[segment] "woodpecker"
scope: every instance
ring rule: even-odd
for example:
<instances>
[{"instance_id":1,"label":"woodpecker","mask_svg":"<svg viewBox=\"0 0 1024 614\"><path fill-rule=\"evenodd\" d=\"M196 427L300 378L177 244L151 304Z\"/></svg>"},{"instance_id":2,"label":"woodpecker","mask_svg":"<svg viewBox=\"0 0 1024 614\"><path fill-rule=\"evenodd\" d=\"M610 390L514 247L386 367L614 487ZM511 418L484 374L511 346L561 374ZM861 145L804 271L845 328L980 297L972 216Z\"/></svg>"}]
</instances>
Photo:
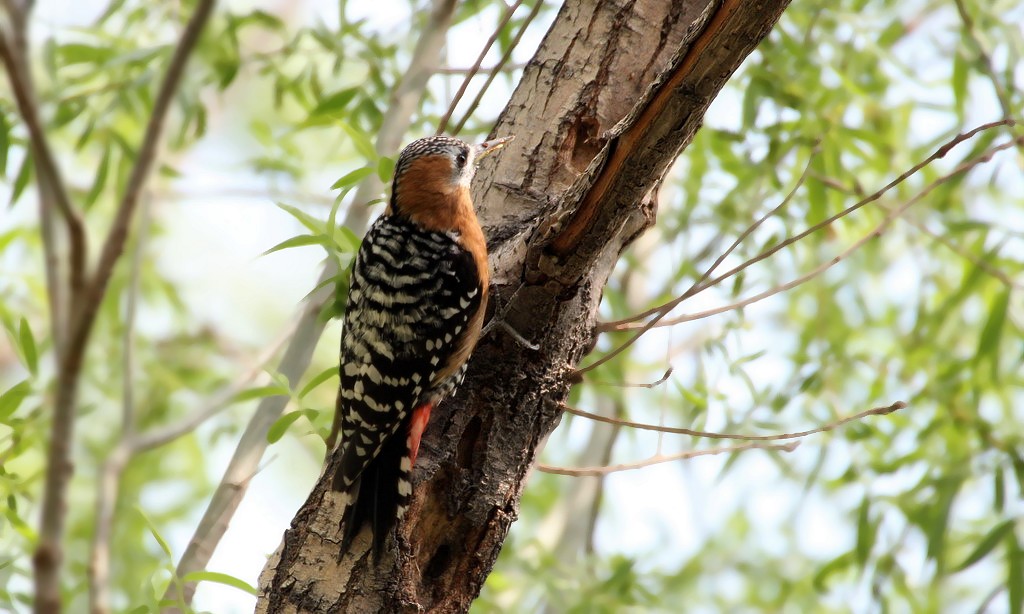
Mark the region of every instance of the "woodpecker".
<instances>
[{"instance_id":1,"label":"woodpecker","mask_svg":"<svg viewBox=\"0 0 1024 614\"><path fill-rule=\"evenodd\" d=\"M352 269L340 351L340 382L331 445L340 428L340 440L332 452L338 462L331 489L340 492L343 505L341 557L365 524L371 527L375 559L380 557L389 534L406 511L411 494L411 473L431 410L461 384L469 357L480 336L488 294L489 272L485 240L471 200L470 185L478 159L503 147L511 137L470 145L458 139L436 136L415 140L402 151L396 163L389 206L373 224L361 244Z\"/></svg>"}]
</instances>

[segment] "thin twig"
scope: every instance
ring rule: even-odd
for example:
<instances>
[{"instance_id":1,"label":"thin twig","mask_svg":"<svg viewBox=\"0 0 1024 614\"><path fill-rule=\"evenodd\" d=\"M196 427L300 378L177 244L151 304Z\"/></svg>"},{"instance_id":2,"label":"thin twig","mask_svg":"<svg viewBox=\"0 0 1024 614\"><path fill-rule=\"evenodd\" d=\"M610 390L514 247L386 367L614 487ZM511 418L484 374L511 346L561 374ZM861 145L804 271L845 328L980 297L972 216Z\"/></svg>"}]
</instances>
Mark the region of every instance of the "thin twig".
<instances>
[{"instance_id":1,"label":"thin twig","mask_svg":"<svg viewBox=\"0 0 1024 614\"><path fill-rule=\"evenodd\" d=\"M109 585L109 564L112 529L121 476L125 468L137 455L169 443L187 434L228 406L238 394L255 385L263 385L271 380L265 370L267 362L278 352L288 335L283 335L259 354L253 366L233 381L216 392L207 403L184 418L166 427L139 434L127 428L103 464L97 484L95 530L90 553L89 577L90 589L90 611L94 614L100 614L110 611ZM135 407L126 407L124 413L134 415Z\"/></svg>"},{"instance_id":2,"label":"thin twig","mask_svg":"<svg viewBox=\"0 0 1024 614\"><path fill-rule=\"evenodd\" d=\"M793 187L779 204L760 217L737 237L733 242L691 286L686 292L667 304L653 308L624 320L600 324L597 326L599 332L610 330L618 330L617 326L640 319L658 312L656 317L643 325L641 331L614 350L588 366L575 371L574 376L579 377L588 371L596 368L630 346L652 328L676 306L685 300L703 290L709 277L742 242L768 219L773 216L790 202L807 178L812 161L818 150L817 146L812 151L803 172Z\"/></svg>"},{"instance_id":3,"label":"thin twig","mask_svg":"<svg viewBox=\"0 0 1024 614\"><path fill-rule=\"evenodd\" d=\"M984 124L964 133L959 134L938 149L923 161L915 165L879 190L840 212L779 243L723 274L713 279L696 284L679 297L643 313L655 315L640 330L628 340L589 365L577 371L575 375L580 375L599 367L627 349L649 330L657 325L672 309L683 301L704 290L714 286L815 232L828 226L868 204L876 201L889 191L932 162L947 155L952 148L981 132L998 127L1014 125L1014 119L1005 119ZM976 163L965 167L961 166L949 177L988 159L987 156L1007 147L992 149L987 154L975 159ZM607 324L607 326L621 325L643 318L642 314L633 317ZM1009 141L1009 146L1013 146L1018 140Z\"/></svg>"},{"instance_id":4,"label":"thin twig","mask_svg":"<svg viewBox=\"0 0 1024 614\"><path fill-rule=\"evenodd\" d=\"M885 209L888 213L876 227L841 253L807 273L789 282L776 286L756 295L728 305L706 311L665 320L657 321L652 325L645 325L642 329L670 326L711 316L728 311L742 308L803 284L818 276L847 258L869 241L882 235L895 219L900 218L906 210L941 185L963 173L981 164L988 162L994 154L1000 151L1024 144L1024 135L992 148L986 152L971 160L960 165L950 173L939 178L909 200L893 210ZM639 324L627 325L617 330L629 330L633 327L640 328Z\"/></svg>"},{"instance_id":5,"label":"thin twig","mask_svg":"<svg viewBox=\"0 0 1024 614\"><path fill-rule=\"evenodd\" d=\"M944 235L931 230L920 220L909 217L902 217L904 222L913 226L926 235L959 256L970 262L984 272L997 279L1009 289L1024 290L1024 285L1010 278L1008 274L992 265L984 259L968 251ZM836 179L818 175L814 176L825 185L846 194L855 194L857 189L847 187ZM887 213L891 210L883 205L879 205Z\"/></svg>"},{"instance_id":6,"label":"thin twig","mask_svg":"<svg viewBox=\"0 0 1024 614\"><path fill-rule=\"evenodd\" d=\"M389 98L388 106L375 141L376 151L382 155L392 155L398 151L412 123L413 116L420 104L428 81L433 74L434 68L441 63L442 52L456 7L456 0L434 0L430 17L421 34L406 70ZM372 209L362 205L376 198L384 191L384 186L375 173L361 181L342 224L358 233L366 229Z\"/></svg>"},{"instance_id":7,"label":"thin twig","mask_svg":"<svg viewBox=\"0 0 1024 614\"><path fill-rule=\"evenodd\" d=\"M674 369L670 366L659 379L653 382L645 383L633 383L611 382L591 381L592 384L618 387L625 388L641 388L652 389L658 387L670 378Z\"/></svg>"},{"instance_id":8,"label":"thin twig","mask_svg":"<svg viewBox=\"0 0 1024 614\"><path fill-rule=\"evenodd\" d=\"M451 132L452 135L458 135L469 119L473 114L496 77L504 68L530 24L539 13L543 5L543 0L537 0L535 4L500 60L490 71L487 79L476 95L459 122ZM467 75L470 79L476 73L471 68Z\"/></svg>"},{"instance_id":9,"label":"thin twig","mask_svg":"<svg viewBox=\"0 0 1024 614\"><path fill-rule=\"evenodd\" d=\"M148 234L151 204L148 197L144 202L137 232L136 244L131 259L122 336L122 366L123 376L121 432L117 443L102 465L98 481L95 505L95 527L90 549L88 574L90 613L95 614L105 614L110 611L110 547L113 531L114 513L120 487L120 478L131 455L129 442L133 436L135 427L134 388L134 360L135 316L137 309L142 261Z\"/></svg>"},{"instance_id":10,"label":"thin twig","mask_svg":"<svg viewBox=\"0 0 1024 614\"><path fill-rule=\"evenodd\" d=\"M88 572L89 590L89 605L91 614L105 614L110 611L110 546L112 542L114 518L120 485L120 479L130 455L129 451L122 438L102 464L100 474L97 480L95 509L94 532L91 544Z\"/></svg>"},{"instance_id":11,"label":"thin twig","mask_svg":"<svg viewBox=\"0 0 1024 614\"><path fill-rule=\"evenodd\" d=\"M115 265L122 254L127 238L131 220L156 157L167 114L178 88L186 64L215 5L215 0L199 0L176 48L155 99L152 111L123 195L116 212L112 225L104 243L96 270L89 282L82 312L75 327L75 336L79 338L87 337Z\"/></svg>"},{"instance_id":12,"label":"thin twig","mask_svg":"<svg viewBox=\"0 0 1024 614\"><path fill-rule=\"evenodd\" d=\"M205 422L230 405L238 394L254 386L261 386L269 384L271 379L266 371L267 365L293 333L298 321L297 319L283 333L261 353L251 367L212 395L208 401L183 418L165 427L154 429L135 436L131 443L132 453L136 454L151 450L171 442L193 431Z\"/></svg>"},{"instance_id":13,"label":"thin twig","mask_svg":"<svg viewBox=\"0 0 1024 614\"><path fill-rule=\"evenodd\" d=\"M680 297L625 319L606 323L606 327L614 331L616 325L639 320L658 313L658 319L686 299L733 276L783 249L824 228L870 203L878 200L886 193L936 160L945 157L952 148L984 131L999 127L1015 125L1015 121L1011 119L1004 119L999 121L983 124L965 133L961 133L937 149L932 155L915 165L879 190L840 212L779 243L714 279L707 282L708 272ZM763 217L741 235L740 241L762 223ZM720 257L709 271L713 271L725 257ZM808 169L805 167L804 174L796 187L802 184ZM787 201L793 194L792 190L787 197Z\"/></svg>"},{"instance_id":14,"label":"thin twig","mask_svg":"<svg viewBox=\"0 0 1024 614\"><path fill-rule=\"evenodd\" d=\"M810 435L831 431L853 421L859 421L868 416L881 415L887 415L908 406L905 402L899 401L887 406L874 408L860 412L812 429L798 432L767 435L746 435L710 432L677 427L670 427L636 422L603 416L563 404L559 406L566 412L595 421L632 428L670 434L677 434L710 439L722 439L748 441L775 441L804 438Z\"/></svg>"},{"instance_id":15,"label":"thin twig","mask_svg":"<svg viewBox=\"0 0 1024 614\"><path fill-rule=\"evenodd\" d=\"M969 252L949 239L947 236L934 232L921 222L911 218L902 218L905 222L914 226L923 233L963 258L967 260L984 272L997 279L1008 288L1024 290L1024 284L1012 279L1003 271L991 265L988 261Z\"/></svg>"},{"instance_id":16,"label":"thin twig","mask_svg":"<svg viewBox=\"0 0 1024 614\"><path fill-rule=\"evenodd\" d=\"M463 76L472 73L475 75L481 72L485 72L489 73L496 72L510 72L525 68L526 64L515 63L508 65L503 57L502 61L485 71L479 70L475 71L471 68L465 68L445 66L434 68L435 74L450 75L456 75Z\"/></svg>"},{"instance_id":17,"label":"thin twig","mask_svg":"<svg viewBox=\"0 0 1024 614\"><path fill-rule=\"evenodd\" d=\"M699 457L738 452L754 449L760 449L787 452L791 452L799 446L799 442L791 442L784 444L749 443L740 445L690 451L667 455L662 454L656 455L644 460L628 463L606 466L575 468L569 468L538 464L537 469L545 473L572 476L601 476L617 472L639 469L654 465Z\"/></svg>"},{"instance_id":18,"label":"thin twig","mask_svg":"<svg viewBox=\"0 0 1024 614\"><path fill-rule=\"evenodd\" d=\"M522 4L523 0L515 0L517 1L506 9L493 33L484 45L477 59L473 64L453 98L447 111L440 121L436 134L440 135L444 132L457 106L465 92L471 80L479 70L482 63L486 55L517 8Z\"/></svg>"},{"instance_id":19,"label":"thin twig","mask_svg":"<svg viewBox=\"0 0 1024 614\"><path fill-rule=\"evenodd\" d=\"M41 215L50 215L49 211L55 206L67 226L70 254L69 265L71 293L65 298L61 293L51 301L51 308L57 308L58 322L65 322L64 311L76 302L78 295L83 288L87 258L85 228L80 213L71 203L62 174L51 149L38 111L40 107L28 63L25 15L21 14L18 19L12 19L11 41L0 28L0 58L6 70L9 82L21 116L28 131L31 150L36 171L41 211ZM66 332L64 325L53 330L57 346L64 347ZM58 252L52 246L48 255L53 256Z\"/></svg>"}]
</instances>

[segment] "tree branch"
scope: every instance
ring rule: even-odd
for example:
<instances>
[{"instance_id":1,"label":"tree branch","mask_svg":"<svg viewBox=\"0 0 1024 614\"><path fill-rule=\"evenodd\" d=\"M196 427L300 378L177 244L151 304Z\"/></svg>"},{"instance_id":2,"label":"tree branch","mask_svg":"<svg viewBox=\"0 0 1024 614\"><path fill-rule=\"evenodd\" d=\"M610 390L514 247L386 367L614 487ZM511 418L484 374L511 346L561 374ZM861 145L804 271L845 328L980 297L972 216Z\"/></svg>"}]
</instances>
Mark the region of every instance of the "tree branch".
<instances>
[{"instance_id":1,"label":"tree branch","mask_svg":"<svg viewBox=\"0 0 1024 614\"><path fill-rule=\"evenodd\" d=\"M458 135L479 105L483 97L499 73L503 71L505 66L528 28L543 6L543 0L536 0L534 6L525 19L500 60L489 72L487 79L479 90L460 121L451 132L452 135ZM467 71L466 78L463 83L464 87L468 83L468 79L473 79L480 65L476 65ZM453 101L451 109L454 109L456 101Z\"/></svg>"},{"instance_id":2,"label":"tree branch","mask_svg":"<svg viewBox=\"0 0 1024 614\"><path fill-rule=\"evenodd\" d=\"M724 252L718 256L712 264L702 275L684 294L669 302L622 320L611 322L604 322L598 325L598 332L623 330L618 327L625 323L636 321L664 310L670 310L687 298L694 295L701 286L735 250L740 244L767 220L774 216L793 200L797 192L807 179L814 158L820 149L816 146L809 157L803 172L793 187L779 204L764 214L742 232L736 238Z\"/></svg>"},{"instance_id":3,"label":"tree branch","mask_svg":"<svg viewBox=\"0 0 1024 614\"><path fill-rule=\"evenodd\" d=\"M939 148L925 160L915 165L879 190L840 212L779 243L727 272L702 284L695 284L682 295L645 313L655 312L654 317L645 323L633 337L578 372L585 373L607 362L625 350L649 330L654 327L677 305L688 298L731 277L794 243L848 215L868 204L877 201L887 192L934 161L945 156L955 146L986 130L1015 124L1013 120L1005 119L1000 121L984 124L965 133L961 133ZM998 147L977 158L966 166L962 166L939 181L940 183L980 163L985 162L997 151L1007 147ZM802 283L833 265L836 261L822 266L811 273L782 287L768 291L774 293ZM889 215L885 221L870 234L856 244L850 251L857 248L889 224L894 217ZM939 185L934 183L900 209L900 212ZM629 322L644 316L639 316L609 324L608 326ZM765 298L771 294L762 293L745 304ZM1016 143L1017 139L1009 143L1009 147Z\"/></svg>"},{"instance_id":4,"label":"tree branch","mask_svg":"<svg viewBox=\"0 0 1024 614\"><path fill-rule=\"evenodd\" d=\"M228 466L175 570L178 580L191 572L204 570L247 490L249 480L255 473L268 444L266 434L280 416L288 401L283 395L262 398L254 414L243 433ZM332 294L332 288L324 287L309 299L297 321L296 329L278 365L278 372L286 378L291 386L295 387L311 361L313 352L326 324L317 317ZM174 435L177 429L170 429L140 440L139 446L151 447ZM191 604L197 583L189 582L179 589L185 605ZM168 587L163 599L176 603L179 598L178 590L179 581L174 581ZM199 412L192 421L213 410L213 403L208 411ZM229 400L235 395L219 395L219 400ZM178 612L178 608L169 608L164 611L170 613Z\"/></svg>"},{"instance_id":5,"label":"tree branch","mask_svg":"<svg viewBox=\"0 0 1024 614\"><path fill-rule=\"evenodd\" d=\"M135 433L134 382L134 337L141 265L149 227L151 204L147 199L143 205L143 213L140 219L135 248L132 255L130 277L127 291L122 340L122 374L123 380L121 433L117 444L102 465L97 485L93 539L91 543L88 573L90 613L95 614L105 614L110 611L109 561L115 509L123 470L131 454L130 448L126 443Z\"/></svg>"},{"instance_id":6,"label":"tree branch","mask_svg":"<svg viewBox=\"0 0 1024 614\"><path fill-rule=\"evenodd\" d=\"M430 17L414 49L409 65L391 96L375 142L377 152L382 155L390 155L399 150L421 100L428 81L441 61L441 54L456 6L456 0L434 0ZM371 211L370 207L362 206L382 193L384 186L375 174L370 174L359 186L344 219L344 225L357 232L366 228Z\"/></svg>"},{"instance_id":7,"label":"tree branch","mask_svg":"<svg viewBox=\"0 0 1024 614\"><path fill-rule=\"evenodd\" d=\"M744 451L754 449L774 450L784 452L791 452L799 446L799 442L791 442L786 444L749 443L741 445L689 451L667 455L659 454L644 460L616 465L578 468L568 468L538 464L536 469L546 473L578 477L583 476L602 476L612 473L639 469L653 465L705 456Z\"/></svg>"},{"instance_id":8,"label":"tree branch","mask_svg":"<svg viewBox=\"0 0 1024 614\"><path fill-rule=\"evenodd\" d=\"M80 374L88 339L114 267L123 249L134 209L154 158L163 123L187 60L213 8L214 0L200 0L178 44L157 96L149 123L123 199L115 216L115 220L104 246L96 272L75 299L75 310L69 314L71 324L65 351L59 358L57 388L44 486L39 543L33 561L35 576L35 612L50 614L61 610L60 585L60 570L63 554L61 545L67 509L67 488L73 469L71 454ZM72 285L75 285L75 253L72 253ZM46 172L57 173L55 165Z\"/></svg>"},{"instance_id":9,"label":"tree branch","mask_svg":"<svg viewBox=\"0 0 1024 614\"><path fill-rule=\"evenodd\" d=\"M523 0L516 0L512 5L508 6L494 31L482 48L476 60L464 78L462 83L453 98L446 113L440 120L436 134L440 135L445 131L447 125L470 82L479 70L486 55L495 41ZM458 130L453 133L457 134Z\"/></svg>"},{"instance_id":10,"label":"tree branch","mask_svg":"<svg viewBox=\"0 0 1024 614\"><path fill-rule=\"evenodd\" d=\"M908 406L905 402L899 401L887 406L874 408L860 412L812 429L798 432L767 435L746 435L719 433L695 430L678 427L669 427L631 421L599 415L563 404L559 404L560 408L569 413L599 422L632 428L670 434L677 434L710 439L725 439L747 441L773 441L803 438L810 435L830 431L853 421L857 421L869 416L878 415L887 415Z\"/></svg>"},{"instance_id":11,"label":"tree branch","mask_svg":"<svg viewBox=\"0 0 1024 614\"><path fill-rule=\"evenodd\" d=\"M51 290L50 303L55 345L60 351L65 348L68 323L67 313L75 303L84 283L84 275L87 259L85 227L79 212L71 203L64 180L50 146L39 113L39 106L28 60L26 21L29 9L27 5L23 12L10 8L12 28L9 34L0 29L0 58L6 70L9 82L21 116L26 126L39 187L40 211L49 286ZM61 265L56 245L57 237L53 232L52 211L55 207L66 224L70 249L69 268L70 291L66 298L61 285Z\"/></svg>"},{"instance_id":12,"label":"tree branch","mask_svg":"<svg viewBox=\"0 0 1024 614\"><path fill-rule=\"evenodd\" d=\"M624 324L614 330L631 330L640 329L642 334L651 328L669 326L708 317L729 311L742 308L803 284L818 276L847 258L869 241L880 236L885 232L894 220L901 217L909 207L918 202L939 186L976 167L989 161L997 152L1024 144L1024 135L990 149L978 156L958 166L951 172L937 179L908 201L892 210L885 209L888 213L875 228L842 252L809 272L781 285L776 286L749 298L714 309L666 320L661 319L665 312L643 325L637 324ZM708 288L726 277L722 276L709 284Z\"/></svg>"}]
</instances>

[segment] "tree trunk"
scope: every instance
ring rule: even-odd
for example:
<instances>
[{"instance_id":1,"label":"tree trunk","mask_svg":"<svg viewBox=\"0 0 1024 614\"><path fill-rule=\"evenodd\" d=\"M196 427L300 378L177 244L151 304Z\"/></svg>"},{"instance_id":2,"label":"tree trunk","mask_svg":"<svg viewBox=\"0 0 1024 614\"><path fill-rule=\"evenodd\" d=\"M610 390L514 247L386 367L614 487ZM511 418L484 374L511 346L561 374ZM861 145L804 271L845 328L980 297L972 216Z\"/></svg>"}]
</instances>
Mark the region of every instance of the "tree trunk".
<instances>
[{"instance_id":1,"label":"tree trunk","mask_svg":"<svg viewBox=\"0 0 1024 614\"><path fill-rule=\"evenodd\" d=\"M706 108L742 60L771 29L789 0L741 1L592 0L563 6L497 124L494 135L515 134L516 140L477 173L475 200L490 243L493 278L491 310L540 349L530 350L497 326L478 346L459 394L434 412L417 460L413 501L399 534L401 555L387 554L374 564L364 532L344 559L338 562L340 508L329 488L333 467L327 468L262 574L257 612L466 612L492 568L518 508L518 502L539 447L561 418L560 406L575 379L575 367L595 344L594 324L602 290L622 250L655 221L658 185L667 169L699 127Z\"/></svg>"}]
</instances>

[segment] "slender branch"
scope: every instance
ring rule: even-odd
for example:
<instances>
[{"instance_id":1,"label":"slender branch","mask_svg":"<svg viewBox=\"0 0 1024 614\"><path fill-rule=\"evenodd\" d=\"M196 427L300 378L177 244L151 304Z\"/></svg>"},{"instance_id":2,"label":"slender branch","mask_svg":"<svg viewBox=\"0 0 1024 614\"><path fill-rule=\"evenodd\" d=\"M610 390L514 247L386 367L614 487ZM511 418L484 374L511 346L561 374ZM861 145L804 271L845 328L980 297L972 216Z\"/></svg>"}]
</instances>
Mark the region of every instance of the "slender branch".
<instances>
[{"instance_id":1,"label":"slender branch","mask_svg":"<svg viewBox=\"0 0 1024 614\"><path fill-rule=\"evenodd\" d=\"M677 434L710 439L723 439L747 441L774 441L805 438L810 435L831 431L853 421L859 421L868 416L881 415L886 415L907 407L906 402L898 401L888 406L869 409L805 431L767 435L745 435L709 432L677 427L669 427L631 421L599 415L563 404L559 404L563 410L572 414L599 422L632 428L670 434Z\"/></svg>"},{"instance_id":2,"label":"slender branch","mask_svg":"<svg viewBox=\"0 0 1024 614\"><path fill-rule=\"evenodd\" d=\"M803 284L818 276L847 258L869 241L882 235L894 220L901 217L909 207L918 202L936 188L963 173L981 164L986 163L999 151L1024 144L1024 135L994 147L979 156L960 165L950 173L939 178L909 200L893 210L885 209L888 213L874 229L838 255L807 273L789 282L776 286L756 295L728 305L706 311L667 320L656 321L653 325L645 325L643 329L668 326L716 315L728 311L742 308ZM626 324L618 330L629 330L633 327L640 328L639 325Z\"/></svg>"},{"instance_id":3,"label":"slender branch","mask_svg":"<svg viewBox=\"0 0 1024 614\"><path fill-rule=\"evenodd\" d=\"M282 336L263 351L251 367L211 396L207 402L180 420L163 428L153 429L134 437L131 444L133 454L145 452L169 443L189 433L230 405L240 393L251 387L269 384L271 379L266 371L266 367L271 358L278 353L286 340L291 336L298 321L285 330Z\"/></svg>"},{"instance_id":4,"label":"slender branch","mask_svg":"<svg viewBox=\"0 0 1024 614\"><path fill-rule=\"evenodd\" d=\"M70 250L70 282L71 290L68 303L63 300L63 293L51 297L51 309L56 308L56 322L65 323L64 309L75 302L84 284L84 273L87 261L85 228L80 213L71 203L62 174L51 149L39 112L40 106L35 91L27 56L26 22L28 6L16 18L12 10L12 30L8 36L0 28L0 59L5 67L9 82L21 116L28 131L30 146L36 171L42 216L50 216L54 207L58 210L66 225ZM55 344L62 348L65 344L66 329L63 324L54 329ZM47 248L47 263L56 258L57 249L52 245ZM59 280L59 270L47 273ZM53 242L57 238L50 232L50 238Z\"/></svg>"},{"instance_id":5,"label":"slender branch","mask_svg":"<svg viewBox=\"0 0 1024 614\"><path fill-rule=\"evenodd\" d=\"M126 301L122 340L123 383L122 402L122 430L125 435L132 435L135 430L134 393L134 344L135 322L139 294L142 263L151 218L151 201L147 198L143 204L142 214L137 231L136 245L132 257Z\"/></svg>"},{"instance_id":6,"label":"slender branch","mask_svg":"<svg viewBox=\"0 0 1024 614\"><path fill-rule=\"evenodd\" d=\"M909 218L902 218L905 222L914 226L923 233L963 258L967 260L984 272L997 279L1007 287L1011 289L1024 290L1024 284L1014 280L1003 271L995 267L989 262L966 250L952 241L948 237L930 230L925 224L917 220Z\"/></svg>"},{"instance_id":7,"label":"slender branch","mask_svg":"<svg viewBox=\"0 0 1024 614\"><path fill-rule=\"evenodd\" d=\"M131 262L130 279L127 291L122 340L122 362L123 380L122 403L122 423L119 441L102 465L98 481L95 505L95 526L91 546L88 572L90 613L95 614L105 614L110 611L110 546L112 538L114 515L120 487L120 478L131 455L130 447L127 443L134 434L134 350L135 317L139 292L141 265L148 233L151 205L148 198L144 203Z\"/></svg>"},{"instance_id":8,"label":"slender branch","mask_svg":"<svg viewBox=\"0 0 1024 614\"><path fill-rule=\"evenodd\" d=\"M784 444L750 443L740 445L690 451L667 455L659 454L640 461L615 465L577 468L569 468L538 464L537 469L545 473L580 477L581 476L602 476L612 473L639 469L654 465L699 457L738 452L754 449L774 450L784 452L791 452L799 446L799 442L791 442Z\"/></svg>"},{"instance_id":9,"label":"slender branch","mask_svg":"<svg viewBox=\"0 0 1024 614\"><path fill-rule=\"evenodd\" d=\"M434 68L434 73L445 75L454 75L463 76L471 73L475 75L481 70L479 69L475 70L471 67L467 68L459 67L442 66ZM509 72L522 69L527 65L519 63L507 64L507 60L504 56L501 61L494 66L486 70L487 73L496 73ZM515 46L514 41L512 46L513 50Z\"/></svg>"},{"instance_id":10,"label":"slender branch","mask_svg":"<svg viewBox=\"0 0 1024 614\"><path fill-rule=\"evenodd\" d=\"M114 267L124 248L132 215L153 161L165 117L178 86L184 67L213 8L214 0L200 0L176 48L169 67L158 92L150 119L122 201L118 208L112 228L104 244L97 269L91 280L83 286L79 296L72 296L74 311L70 314L71 322L65 352L59 357L57 389L46 468L38 546L33 561L35 576L35 612L48 614L61 611L60 572L63 555L62 544L67 507L67 489L73 470L71 455L79 381L88 339ZM56 177L56 166L46 163L48 151L45 147L41 151L47 176ZM77 259L72 245L72 286L75 287L75 266L84 265L84 257ZM41 135L37 141L46 143Z\"/></svg>"},{"instance_id":11,"label":"slender branch","mask_svg":"<svg viewBox=\"0 0 1024 614\"><path fill-rule=\"evenodd\" d=\"M393 155L401 146L402 142L412 123L412 119L420 104L429 79L441 61L444 44L456 7L456 0L434 0L430 17L421 34L406 70L390 97L387 109L375 142L377 152L382 155ZM344 225L359 233L366 228L371 211L369 207L362 205L381 195L384 189L382 182L373 174L361 182L344 219Z\"/></svg>"},{"instance_id":12,"label":"slender branch","mask_svg":"<svg viewBox=\"0 0 1024 614\"><path fill-rule=\"evenodd\" d=\"M44 266L46 281L51 333L54 346L54 352L57 357L63 355L65 348L67 318L65 316L65 307L67 303L64 297L66 290L65 286L61 283L63 266L58 248L58 236L54 221L53 209L49 204L51 196L41 194L48 189L48 184L40 183L40 203L39 210L40 226L44 257Z\"/></svg>"},{"instance_id":13,"label":"slender branch","mask_svg":"<svg viewBox=\"0 0 1024 614\"><path fill-rule=\"evenodd\" d=\"M120 478L127 464L139 454L166 444L188 433L229 405L236 396L252 385L263 385L258 379L262 374L264 380L270 381L264 369L266 364L279 349L286 337L282 336L261 353L254 366L212 396L209 402L185 418L171 425L142 434L135 434L132 420L126 417L135 413L134 408L125 403L121 438L103 463L97 485L95 530L90 553L89 575L90 595L90 613L103 614L110 611L109 576L110 547L114 517L120 484Z\"/></svg>"},{"instance_id":14,"label":"slender branch","mask_svg":"<svg viewBox=\"0 0 1024 614\"><path fill-rule=\"evenodd\" d=\"M723 274L705 282L696 284L679 297L647 312L656 314L628 340L589 365L577 371L577 376L592 370L607 362L627 349L649 330L655 327L673 308L684 300L731 277L813 233L826 227L870 203L877 201L886 193L934 161L947 155L952 148L986 130L1016 124L1011 118L984 124L964 133L959 134L938 149L923 161L913 166L879 190L840 212L779 243ZM1020 139L1014 139L1007 144L993 149L966 165L962 165L943 179L946 180L989 159L996 152L1014 145ZM639 316L616 322L608 325L623 324L644 317ZM938 185L932 184L920 197ZM917 202L915 198L907 205Z\"/></svg>"},{"instance_id":15,"label":"slender branch","mask_svg":"<svg viewBox=\"0 0 1024 614\"><path fill-rule=\"evenodd\" d=\"M120 485L120 479L130 456L130 452L122 438L103 462L97 482L95 509L94 532L90 548L88 575L89 587L89 606L91 614L105 614L110 611L110 546L112 542L114 518Z\"/></svg>"},{"instance_id":16,"label":"slender branch","mask_svg":"<svg viewBox=\"0 0 1024 614\"><path fill-rule=\"evenodd\" d=\"M697 293L701 287L713 273L738 246L768 219L774 216L791 202L797 192L807 179L813 161L820 149L816 146L809 157L802 174L792 188L778 205L764 214L742 232L722 254L718 256L712 264L702 275L683 295L663 305L656 307L622 320L611 322L603 323L598 326L598 331L613 330L622 330L616 327L624 323L637 321L664 310L669 311L682 302Z\"/></svg>"},{"instance_id":17,"label":"slender branch","mask_svg":"<svg viewBox=\"0 0 1024 614\"><path fill-rule=\"evenodd\" d=\"M169 108L178 89L185 66L214 7L216 0L199 0L176 48L155 99L153 108L123 196L117 209L113 223L103 245L97 268L90 281L83 302L82 312L76 323L74 336L84 342L117 262L123 251L127 238L131 220L155 159Z\"/></svg>"},{"instance_id":18,"label":"slender branch","mask_svg":"<svg viewBox=\"0 0 1024 614\"><path fill-rule=\"evenodd\" d=\"M436 134L440 135L444 132L456 108L472 79L479 70L486 55L506 25L517 8L522 4L523 0L516 0L511 6L507 7L502 17L494 31L484 45L477 59L471 67L453 98L447 111L440 121Z\"/></svg>"},{"instance_id":19,"label":"slender branch","mask_svg":"<svg viewBox=\"0 0 1024 614\"><path fill-rule=\"evenodd\" d=\"M496 77L504 68L531 23L539 13L543 5L543 0L537 0L534 6L524 21L500 60L490 71L487 79L476 95L456 127L451 132L452 136L459 134L466 123L478 107L484 95L488 90ZM471 78L475 74L475 70L471 68L466 77Z\"/></svg>"},{"instance_id":20,"label":"slender branch","mask_svg":"<svg viewBox=\"0 0 1024 614\"><path fill-rule=\"evenodd\" d=\"M592 381L591 383L597 385L602 385L619 387L624 388L643 388L652 389L657 387L666 382L671 376L674 370L674 368L670 366L658 380L647 383L631 383L609 382Z\"/></svg>"},{"instance_id":21,"label":"slender branch","mask_svg":"<svg viewBox=\"0 0 1024 614\"><path fill-rule=\"evenodd\" d=\"M919 220L913 218L905 217L901 218L904 222L913 226L921 232L945 247L957 255L970 262L984 272L997 279L1009 289L1024 290L1024 285L1016 281L1003 271L993 266L986 260L968 251L944 235L932 230ZM814 176L826 186L846 194L857 194L857 188L849 188L834 178L822 176ZM887 212L891 211L886 207L880 205Z\"/></svg>"}]
</instances>

